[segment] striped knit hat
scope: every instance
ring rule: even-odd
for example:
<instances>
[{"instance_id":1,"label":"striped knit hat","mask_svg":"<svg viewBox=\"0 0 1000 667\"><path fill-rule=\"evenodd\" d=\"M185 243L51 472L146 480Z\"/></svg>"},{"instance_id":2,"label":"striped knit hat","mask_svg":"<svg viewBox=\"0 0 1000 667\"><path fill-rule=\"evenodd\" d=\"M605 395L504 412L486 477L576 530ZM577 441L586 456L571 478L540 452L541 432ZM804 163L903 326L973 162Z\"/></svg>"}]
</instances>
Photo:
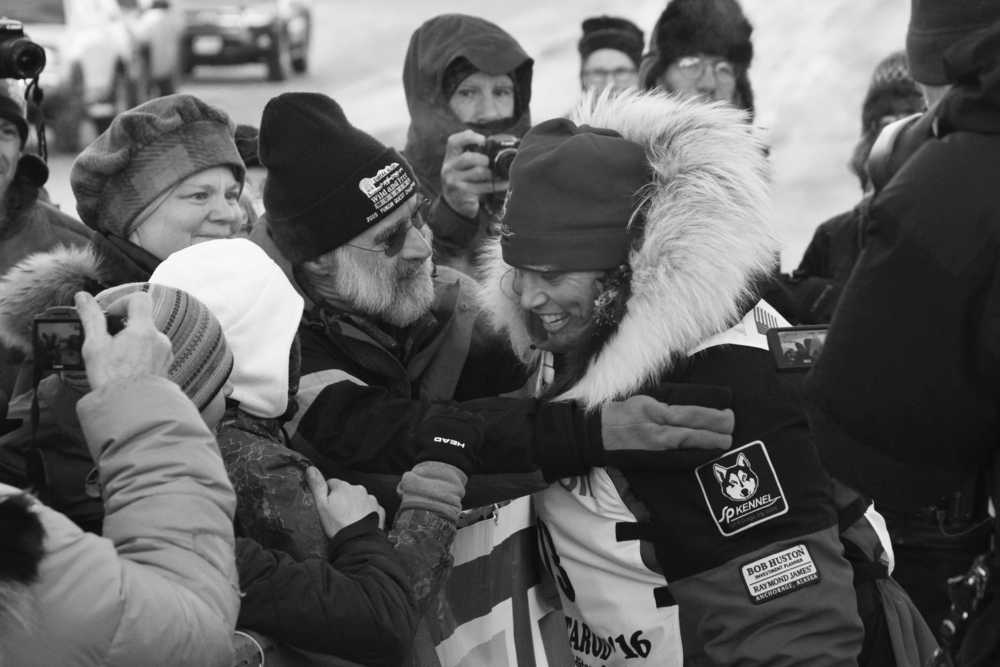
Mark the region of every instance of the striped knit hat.
<instances>
[{"instance_id":1,"label":"striped knit hat","mask_svg":"<svg viewBox=\"0 0 1000 667\"><path fill-rule=\"evenodd\" d=\"M238 181L243 183L245 167L234 140L235 126L226 113L190 95L177 94L153 99L116 116L108 128L76 158L71 170L70 179L80 219L91 228L127 239L133 229L137 216L160 195L184 179L209 168L223 166L231 167Z\"/></svg>"},{"instance_id":2,"label":"striped knit hat","mask_svg":"<svg viewBox=\"0 0 1000 667\"><path fill-rule=\"evenodd\" d=\"M178 384L199 410L203 410L221 389L229 377L233 367L233 356L224 337L220 324L204 304L186 292L162 285L143 283L128 283L102 291L95 298L105 311L116 301L138 291L147 291L153 300L153 324L171 340L173 359L168 370L168 378Z\"/></svg>"}]
</instances>

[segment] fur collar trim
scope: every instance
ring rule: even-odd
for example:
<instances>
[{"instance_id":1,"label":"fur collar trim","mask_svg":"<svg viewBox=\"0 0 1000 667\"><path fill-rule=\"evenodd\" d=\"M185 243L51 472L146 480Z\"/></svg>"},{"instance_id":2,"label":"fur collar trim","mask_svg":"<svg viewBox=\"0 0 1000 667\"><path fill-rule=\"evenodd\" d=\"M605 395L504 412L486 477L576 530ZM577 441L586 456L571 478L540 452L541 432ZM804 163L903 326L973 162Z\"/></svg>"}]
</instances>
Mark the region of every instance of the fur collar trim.
<instances>
[{"instance_id":1,"label":"fur collar trim","mask_svg":"<svg viewBox=\"0 0 1000 667\"><path fill-rule=\"evenodd\" d=\"M95 293L111 279L96 251L92 246L78 247L59 246L49 251L30 255L12 268L0 281L0 339L7 347L19 350L30 356L32 352L33 318L51 306L73 306L75 293L82 290Z\"/></svg>"},{"instance_id":2,"label":"fur collar trim","mask_svg":"<svg viewBox=\"0 0 1000 667\"><path fill-rule=\"evenodd\" d=\"M753 136L743 112L723 105L680 100L657 92L585 98L571 116L575 123L616 130L624 137L643 146L655 173L647 195L646 228L639 247L630 251L629 262L632 270L631 291L624 316L608 342L591 360L583 378L559 399L580 401L588 410L631 394L655 380L706 339L735 325L752 296L753 282L771 270L778 258L778 244L769 227L769 192L767 164L763 147ZM506 334L519 357L529 365L537 363L538 351L531 349L525 314L502 283L510 267L503 262L499 241L494 240L485 248L482 260L485 281L479 297L495 328Z\"/></svg>"}]
</instances>

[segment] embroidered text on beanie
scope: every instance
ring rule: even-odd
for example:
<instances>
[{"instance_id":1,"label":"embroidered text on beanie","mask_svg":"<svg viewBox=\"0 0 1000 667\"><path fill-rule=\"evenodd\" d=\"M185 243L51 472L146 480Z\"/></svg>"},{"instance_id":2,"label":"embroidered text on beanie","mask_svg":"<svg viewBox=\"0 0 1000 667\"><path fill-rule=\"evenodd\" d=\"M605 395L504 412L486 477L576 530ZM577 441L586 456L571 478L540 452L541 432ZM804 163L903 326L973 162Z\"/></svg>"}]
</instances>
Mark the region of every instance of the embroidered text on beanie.
<instances>
[{"instance_id":1,"label":"embroidered text on beanie","mask_svg":"<svg viewBox=\"0 0 1000 667\"><path fill-rule=\"evenodd\" d=\"M543 266L562 271L598 270L613 268L627 260L629 243L627 229L640 201L641 190L652 181L651 167L641 146L625 139L615 131L576 125L567 119L554 119L540 124L526 134L511 168L510 190L503 220L504 234L501 243L504 261L513 266Z\"/></svg>"},{"instance_id":2,"label":"embroidered text on beanie","mask_svg":"<svg viewBox=\"0 0 1000 667\"><path fill-rule=\"evenodd\" d=\"M409 165L401 155L352 125L334 100L319 93L287 93L271 99L264 110L258 139L260 162L269 170L264 188L264 202L274 243L288 261L295 265L321 256L348 242L396 210L416 192L417 184Z\"/></svg>"}]
</instances>

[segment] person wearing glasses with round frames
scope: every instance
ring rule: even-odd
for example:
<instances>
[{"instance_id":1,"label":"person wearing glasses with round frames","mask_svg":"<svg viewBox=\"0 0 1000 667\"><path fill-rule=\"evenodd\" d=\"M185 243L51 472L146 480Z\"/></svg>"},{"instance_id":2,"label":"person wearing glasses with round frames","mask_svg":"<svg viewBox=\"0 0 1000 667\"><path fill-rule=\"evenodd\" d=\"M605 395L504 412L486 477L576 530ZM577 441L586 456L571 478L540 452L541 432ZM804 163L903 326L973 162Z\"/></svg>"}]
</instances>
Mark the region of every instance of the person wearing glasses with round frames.
<instances>
[{"instance_id":1,"label":"person wearing glasses with round frames","mask_svg":"<svg viewBox=\"0 0 1000 667\"><path fill-rule=\"evenodd\" d=\"M617 91L639 86L638 69L641 58L644 41L644 32L630 21L624 18L605 16L587 18L582 24L583 33L578 43L578 49L581 59L580 81L582 90L611 88Z\"/></svg>"},{"instance_id":2,"label":"person wearing glasses with round frames","mask_svg":"<svg viewBox=\"0 0 1000 667\"><path fill-rule=\"evenodd\" d=\"M641 88L648 90L659 87L667 91L711 101L725 101L748 112L752 121L754 110L753 92L747 73L754 53L751 38L752 28L737 0L671 0L660 16L651 35L650 50L643 58L639 74Z\"/></svg>"}]
</instances>

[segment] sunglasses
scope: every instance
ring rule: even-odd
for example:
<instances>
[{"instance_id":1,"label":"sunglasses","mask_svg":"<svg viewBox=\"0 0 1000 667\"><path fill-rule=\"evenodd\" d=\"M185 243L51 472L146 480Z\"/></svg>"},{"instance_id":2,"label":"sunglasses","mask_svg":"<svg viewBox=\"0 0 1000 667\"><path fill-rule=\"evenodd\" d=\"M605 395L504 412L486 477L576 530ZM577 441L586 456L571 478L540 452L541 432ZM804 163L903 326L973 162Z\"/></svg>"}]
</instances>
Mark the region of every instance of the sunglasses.
<instances>
[{"instance_id":1,"label":"sunglasses","mask_svg":"<svg viewBox=\"0 0 1000 667\"><path fill-rule=\"evenodd\" d=\"M427 198L421 198L420 202L409 217L399 221L397 225L377 236L374 241L375 247L366 247L354 244L345 244L353 248L370 252L382 252L388 257L394 257L402 251L411 227L421 231L420 238L427 243L422 231L426 225L426 215L429 210L430 202Z\"/></svg>"}]
</instances>

